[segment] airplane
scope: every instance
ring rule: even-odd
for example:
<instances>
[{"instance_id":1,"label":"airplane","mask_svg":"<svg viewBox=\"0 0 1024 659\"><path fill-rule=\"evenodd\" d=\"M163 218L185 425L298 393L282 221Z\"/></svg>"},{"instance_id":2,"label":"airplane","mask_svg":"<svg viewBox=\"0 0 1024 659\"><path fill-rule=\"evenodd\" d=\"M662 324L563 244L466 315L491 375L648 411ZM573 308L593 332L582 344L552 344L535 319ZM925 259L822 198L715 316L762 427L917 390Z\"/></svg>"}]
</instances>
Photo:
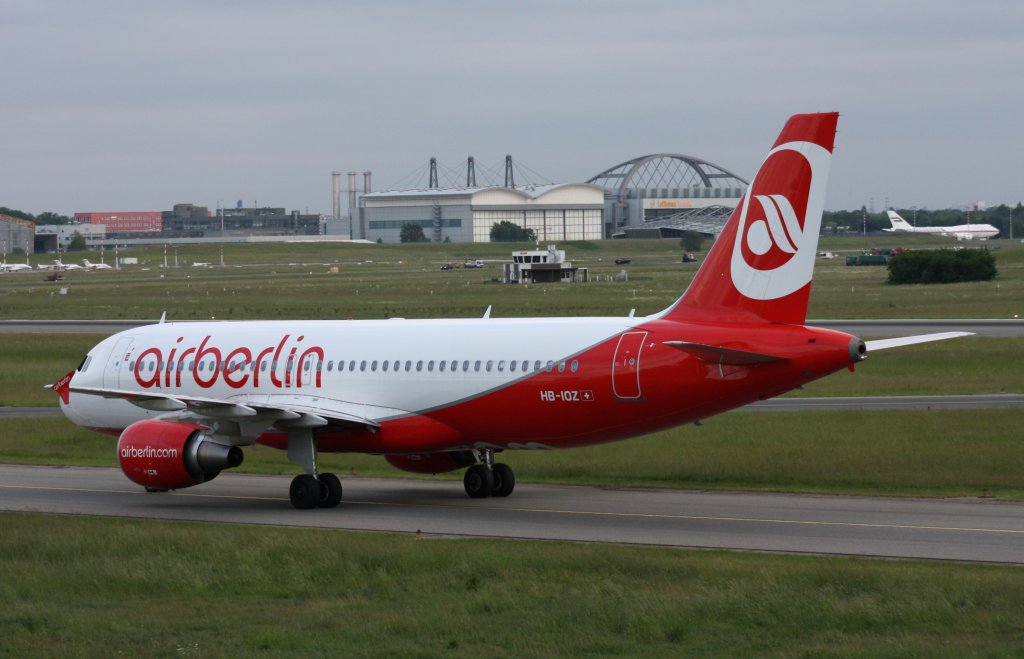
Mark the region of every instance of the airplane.
<instances>
[{"instance_id":1,"label":"airplane","mask_svg":"<svg viewBox=\"0 0 1024 659\"><path fill-rule=\"evenodd\" d=\"M0 272L12 272L10 273L18 272L31 271L32 269L30 265L26 264L9 264L5 262L0 265Z\"/></svg>"},{"instance_id":2,"label":"airplane","mask_svg":"<svg viewBox=\"0 0 1024 659\"><path fill-rule=\"evenodd\" d=\"M71 270L82 270L83 266L72 263L65 264L59 259L55 259L52 266L37 265L38 269L47 269L62 270L66 271Z\"/></svg>"},{"instance_id":3,"label":"airplane","mask_svg":"<svg viewBox=\"0 0 1024 659\"><path fill-rule=\"evenodd\" d=\"M242 447L262 444L282 450L303 470L289 485L289 500L296 509L335 508L343 498L340 478L317 469L320 452L356 452L382 455L395 468L420 474L466 469L462 485L470 498L508 497L516 484L512 467L495 459L500 452L572 448L625 439L689 423L786 392L841 369L851 370L875 350L969 335L953 332L866 342L843 332L807 326L805 321L838 112L791 117L689 287L669 308L645 317L492 318L450 319L168 322L164 313L158 323L117 333L92 348L77 368L51 385L66 416L75 424L118 437L117 456L125 476L150 491L176 490L206 482L243 461Z\"/></svg>"},{"instance_id":4,"label":"airplane","mask_svg":"<svg viewBox=\"0 0 1024 659\"><path fill-rule=\"evenodd\" d=\"M87 259L83 259L83 263L85 268L93 270L109 270L113 268L109 264L101 263L93 263Z\"/></svg>"},{"instance_id":5,"label":"airplane","mask_svg":"<svg viewBox=\"0 0 1024 659\"><path fill-rule=\"evenodd\" d=\"M896 212L888 209L887 213L893 228L882 229L888 232L896 232L896 231L953 237L959 240L985 239L996 236L999 232L997 228L989 224L972 224L942 227L938 226L924 227L914 227L909 224Z\"/></svg>"}]
</instances>

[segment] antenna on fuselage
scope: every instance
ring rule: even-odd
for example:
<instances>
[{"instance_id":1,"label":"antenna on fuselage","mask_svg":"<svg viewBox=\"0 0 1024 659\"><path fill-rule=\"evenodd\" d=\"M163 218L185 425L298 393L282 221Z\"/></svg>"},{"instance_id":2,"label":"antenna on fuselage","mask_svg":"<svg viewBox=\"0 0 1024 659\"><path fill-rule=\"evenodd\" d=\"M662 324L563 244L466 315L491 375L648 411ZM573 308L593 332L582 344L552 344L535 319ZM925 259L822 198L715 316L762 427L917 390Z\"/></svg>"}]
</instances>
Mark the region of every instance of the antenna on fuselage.
<instances>
[{"instance_id":1,"label":"antenna on fuselage","mask_svg":"<svg viewBox=\"0 0 1024 659\"><path fill-rule=\"evenodd\" d=\"M158 324L164 324L166 317L166 310L164 310L158 322Z\"/></svg>"},{"instance_id":2,"label":"antenna on fuselage","mask_svg":"<svg viewBox=\"0 0 1024 659\"><path fill-rule=\"evenodd\" d=\"M491 312L492 308L492 305L489 305L486 310L483 316L484 319L489 319L490 317Z\"/></svg>"}]
</instances>

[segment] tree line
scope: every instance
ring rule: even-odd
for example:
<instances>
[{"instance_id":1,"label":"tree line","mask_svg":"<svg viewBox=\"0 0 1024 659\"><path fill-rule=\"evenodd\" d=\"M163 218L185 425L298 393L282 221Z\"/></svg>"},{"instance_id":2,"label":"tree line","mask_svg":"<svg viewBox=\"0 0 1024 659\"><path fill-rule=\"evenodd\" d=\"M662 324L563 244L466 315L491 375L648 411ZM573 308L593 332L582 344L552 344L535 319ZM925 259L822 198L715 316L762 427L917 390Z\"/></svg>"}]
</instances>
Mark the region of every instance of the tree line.
<instances>
[{"instance_id":1,"label":"tree line","mask_svg":"<svg viewBox=\"0 0 1024 659\"><path fill-rule=\"evenodd\" d=\"M0 206L0 215L5 215L19 219L30 221L36 224L51 225L61 225L70 223L70 217L53 212L43 212L37 216L20 210Z\"/></svg>"}]
</instances>

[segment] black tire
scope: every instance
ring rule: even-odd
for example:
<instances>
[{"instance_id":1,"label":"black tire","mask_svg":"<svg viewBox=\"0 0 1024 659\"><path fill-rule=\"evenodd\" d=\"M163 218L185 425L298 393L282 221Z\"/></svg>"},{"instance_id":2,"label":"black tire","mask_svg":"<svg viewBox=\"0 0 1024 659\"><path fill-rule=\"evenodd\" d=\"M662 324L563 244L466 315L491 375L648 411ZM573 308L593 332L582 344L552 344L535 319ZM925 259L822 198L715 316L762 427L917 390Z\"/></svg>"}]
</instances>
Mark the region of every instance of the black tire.
<instances>
[{"instance_id":1,"label":"black tire","mask_svg":"<svg viewBox=\"0 0 1024 659\"><path fill-rule=\"evenodd\" d=\"M341 503L343 491L341 482L339 478L332 473L323 473L318 476L321 486L321 497L317 505L322 508L335 508Z\"/></svg>"},{"instance_id":2,"label":"black tire","mask_svg":"<svg viewBox=\"0 0 1024 659\"><path fill-rule=\"evenodd\" d=\"M471 498L485 498L491 496L494 486L494 476L491 470L484 465L480 464L476 464L467 469L464 479L464 485L467 495Z\"/></svg>"},{"instance_id":3,"label":"black tire","mask_svg":"<svg viewBox=\"0 0 1024 659\"><path fill-rule=\"evenodd\" d=\"M313 476L306 474L302 474L293 479L290 486L289 493L292 504L296 509L311 509L316 507L321 499L321 483Z\"/></svg>"},{"instance_id":4,"label":"black tire","mask_svg":"<svg viewBox=\"0 0 1024 659\"><path fill-rule=\"evenodd\" d=\"M514 489L515 485L515 478L513 470L507 464L501 463L493 464L492 471L494 481L494 485L492 491L492 496L499 497L508 497Z\"/></svg>"},{"instance_id":5,"label":"black tire","mask_svg":"<svg viewBox=\"0 0 1024 659\"><path fill-rule=\"evenodd\" d=\"M168 489L157 488L146 486L144 490L148 493L165 493L169 491Z\"/></svg>"}]
</instances>

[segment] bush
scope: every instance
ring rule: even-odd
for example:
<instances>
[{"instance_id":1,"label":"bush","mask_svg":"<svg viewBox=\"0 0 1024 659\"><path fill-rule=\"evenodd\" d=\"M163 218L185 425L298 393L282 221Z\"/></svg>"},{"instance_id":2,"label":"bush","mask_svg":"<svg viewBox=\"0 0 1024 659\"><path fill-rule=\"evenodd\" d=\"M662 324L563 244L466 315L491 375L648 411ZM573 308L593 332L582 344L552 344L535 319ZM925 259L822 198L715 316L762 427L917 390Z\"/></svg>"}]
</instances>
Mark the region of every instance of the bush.
<instances>
[{"instance_id":1,"label":"bush","mask_svg":"<svg viewBox=\"0 0 1024 659\"><path fill-rule=\"evenodd\" d=\"M915 284L948 283L972 281L990 281L997 275L994 256L986 249L963 249L959 250L907 251L892 257L888 264L888 284Z\"/></svg>"}]
</instances>

